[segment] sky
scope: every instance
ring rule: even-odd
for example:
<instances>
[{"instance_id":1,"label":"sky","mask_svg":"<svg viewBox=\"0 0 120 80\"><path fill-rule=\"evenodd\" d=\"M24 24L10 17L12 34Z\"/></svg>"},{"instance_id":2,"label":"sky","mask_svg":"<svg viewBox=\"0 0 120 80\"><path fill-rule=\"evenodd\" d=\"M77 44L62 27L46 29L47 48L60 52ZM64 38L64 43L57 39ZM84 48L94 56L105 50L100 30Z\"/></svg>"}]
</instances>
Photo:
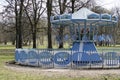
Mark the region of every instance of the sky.
<instances>
[{"instance_id":1,"label":"sky","mask_svg":"<svg viewBox=\"0 0 120 80\"><path fill-rule=\"evenodd\" d=\"M0 0L0 13L2 10L4 5L6 5L6 4L5 0Z\"/></svg>"},{"instance_id":2,"label":"sky","mask_svg":"<svg viewBox=\"0 0 120 80\"><path fill-rule=\"evenodd\" d=\"M110 9L116 6L120 6L120 0L96 0L97 4L103 6L105 8ZM2 10L2 6L6 4L5 0L0 0L0 13Z\"/></svg>"},{"instance_id":3,"label":"sky","mask_svg":"<svg viewBox=\"0 0 120 80\"><path fill-rule=\"evenodd\" d=\"M120 7L120 0L96 0L97 2L97 4L99 4L105 8L110 9L112 9L114 7Z\"/></svg>"}]
</instances>

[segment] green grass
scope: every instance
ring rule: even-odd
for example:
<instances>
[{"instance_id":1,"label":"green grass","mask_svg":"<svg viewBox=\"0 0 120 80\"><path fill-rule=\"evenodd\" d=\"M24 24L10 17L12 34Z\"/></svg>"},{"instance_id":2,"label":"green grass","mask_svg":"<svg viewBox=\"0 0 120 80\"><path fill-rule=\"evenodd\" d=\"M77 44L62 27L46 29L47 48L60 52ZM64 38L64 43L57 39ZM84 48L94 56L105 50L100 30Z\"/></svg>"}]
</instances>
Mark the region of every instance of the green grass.
<instances>
[{"instance_id":1,"label":"green grass","mask_svg":"<svg viewBox=\"0 0 120 80\"><path fill-rule=\"evenodd\" d=\"M68 76L64 76L54 77L56 76L51 77L40 75L41 74L37 75L29 73L25 73L11 70L4 67L5 66L5 62L12 60L14 60L14 55L13 53L15 49L15 46L9 45L0 45L0 80L120 80L120 77L119 76L115 77L117 76L113 77L115 76L107 77L109 76L104 76L93 78L85 76L87 77L80 77L76 78ZM120 46L116 46L114 47L97 47L97 49L109 49L108 51L112 50L113 49L118 49L118 52L120 52ZM38 46L38 48L48 48L45 46ZM24 48L32 48L32 46L24 46ZM65 48L69 47L66 43ZM56 48L59 46L54 46L54 48Z\"/></svg>"},{"instance_id":2,"label":"green grass","mask_svg":"<svg viewBox=\"0 0 120 80\"><path fill-rule=\"evenodd\" d=\"M120 49L120 45L115 45L117 46L109 46L111 47L103 46L98 46L95 48L100 49ZM7 44L9 45L0 44L0 49L15 49L15 45ZM43 45L38 44L40 45L37 44L37 48L40 49L47 49L47 43ZM67 43L64 43L64 48L66 49L70 49L68 48L72 47L72 43L71 46ZM23 48L31 49L32 47L32 45L28 46L23 46ZM55 49L58 49L58 45L56 44L57 45L53 45L54 50Z\"/></svg>"},{"instance_id":3,"label":"green grass","mask_svg":"<svg viewBox=\"0 0 120 80\"><path fill-rule=\"evenodd\" d=\"M74 78L62 76L58 77L54 77L53 75L53 77L49 77L41 75L37 75L29 73L25 73L16 71L11 71L13 70L8 69L5 67L3 66L5 66L5 62L9 61L14 59L14 58L13 54L9 55L4 55L0 53L0 80L92 80L88 78Z\"/></svg>"},{"instance_id":4,"label":"green grass","mask_svg":"<svg viewBox=\"0 0 120 80\"><path fill-rule=\"evenodd\" d=\"M120 80L120 77L116 76L118 77L114 76L109 76L111 77L105 76L97 77L93 78L89 77L85 76L87 77L76 77L78 78L74 77L68 76L64 76L54 77L56 76L51 77L45 76L38 74L38 75L30 73L25 73L11 70L5 67L4 67L7 61L15 60L14 59L14 54L12 53L4 53L0 52L0 80ZM14 46L8 45L2 45L1 44L0 49L4 51L8 49L14 50L15 48ZM120 46L115 46L117 47L97 47L97 49L117 49L115 48L120 49ZM24 48L28 48L30 47L26 47Z\"/></svg>"},{"instance_id":5,"label":"green grass","mask_svg":"<svg viewBox=\"0 0 120 80\"><path fill-rule=\"evenodd\" d=\"M0 45L0 49L15 49L15 46L11 45Z\"/></svg>"},{"instance_id":6,"label":"green grass","mask_svg":"<svg viewBox=\"0 0 120 80\"><path fill-rule=\"evenodd\" d=\"M53 76L53 77L44 76L40 74L37 75L29 73L25 73L11 70L12 69L6 69L8 68L4 67L6 62L9 61L14 60L14 54L13 53L9 54L6 54L0 53L0 80L120 80L120 77L118 76L112 76L106 75L99 77L92 78L90 77L85 76L87 77L77 77L77 78L69 76L61 76L57 77Z\"/></svg>"}]
</instances>

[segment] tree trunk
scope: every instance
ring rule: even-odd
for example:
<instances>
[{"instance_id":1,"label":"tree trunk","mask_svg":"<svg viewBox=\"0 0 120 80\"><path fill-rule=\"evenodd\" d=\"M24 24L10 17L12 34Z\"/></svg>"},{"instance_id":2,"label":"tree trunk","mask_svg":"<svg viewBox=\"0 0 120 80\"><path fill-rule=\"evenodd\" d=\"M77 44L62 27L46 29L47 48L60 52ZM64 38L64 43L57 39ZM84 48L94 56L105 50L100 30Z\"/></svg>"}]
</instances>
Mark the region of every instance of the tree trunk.
<instances>
[{"instance_id":1,"label":"tree trunk","mask_svg":"<svg viewBox=\"0 0 120 80\"><path fill-rule=\"evenodd\" d=\"M4 45L7 45L7 40L4 40Z\"/></svg>"},{"instance_id":2,"label":"tree trunk","mask_svg":"<svg viewBox=\"0 0 120 80\"><path fill-rule=\"evenodd\" d=\"M68 0L64 0L63 4L61 1L62 0L59 0L59 2L60 14L63 14L64 13L66 9L66 5L65 5L67 1ZM63 26L60 26L59 32L60 40L61 40L59 44L59 48L63 48L63 44L64 46L63 41L63 30L64 30Z\"/></svg>"},{"instance_id":3,"label":"tree trunk","mask_svg":"<svg viewBox=\"0 0 120 80\"><path fill-rule=\"evenodd\" d=\"M22 34L21 25L19 25L19 39L18 46L19 44L18 48L22 48Z\"/></svg>"},{"instance_id":4,"label":"tree trunk","mask_svg":"<svg viewBox=\"0 0 120 80\"><path fill-rule=\"evenodd\" d=\"M17 1L15 1L15 14L16 18L15 16L16 23L15 21L16 33L16 48L18 48L19 37L17 36L19 36L18 33L19 30L18 25L18 14L17 5Z\"/></svg>"},{"instance_id":5,"label":"tree trunk","mask_svg":"<svg viewBox=\"0 0 120 80\"><path fill-rule=\"evenodd\" d=\"M33 48L36 48L36 28L33 33Z\"/></svg>"},{"instance_id":6,"label":"tree trunk","mask_svg":"<svg viewBox=\"0 0 120 80\"><path fill-rule=\"evenodd\" d=\"M47 0L47 10L48 22L48 48L52 48L52 41L51 36L52 38L51 31L51 26L50 19L52 8L52 0Z\"/></svg>"},{"instance_id":7,"label":"tree trunk","mask_svg":"<svg viewBox=\"0 0 120 80\"><path fill-rule=\"evenodd\" d=\"M17 9L18 3L18 2L19 1L15 0L15 7L16 21L16 48L22 48L22 20L23 8L23 4L24 0L20 0L20 7L19 5L20 9L19 10Z\"/></svg>"},{"instance_id":8,"label":"tree trunk","mask_svg":"<svg viewBox=\"0 0 120 80\"><path fill-rule=\"evenodd\" d=\"M19 26L18 24L19 31L18 35L19 33L19 40L18 44L19 44L18 48L22 48L22 18L23 8L23 4L24 0L21 0L20 3L21 3L20 6L19 19Z\"/></svg>"},{"instance_id":9,"label":"tree trunk","mask_svg":"<svg viewBox=\"0 0 120 80\"><path fill-rule=\"evenodd\" d=\"M74 8L75 0L71 0L72 4L72 13L74 13Z\"/></svg>"},{"instance_id":10,"label":"tree trunk","mask_svg":"<svg viewBox=\"0 0 120 80\"><path fill-rule=\"evenodd\" d=\"M64 30L63 26L60 26L59 32L60 40L59 44L59 48L63 48L63 44L64 46L63 41L63 28Z\"/></svg>"},{"instance_id":11,"label":"tree trunk","mask_svg":"<svg viewBox=\"0 0 120 80\"><path fill-rule=\"evenodd\" d=\"M16 40L12 41L12 45L15 45L15 41Z\"/></svg>"}]
</instances>

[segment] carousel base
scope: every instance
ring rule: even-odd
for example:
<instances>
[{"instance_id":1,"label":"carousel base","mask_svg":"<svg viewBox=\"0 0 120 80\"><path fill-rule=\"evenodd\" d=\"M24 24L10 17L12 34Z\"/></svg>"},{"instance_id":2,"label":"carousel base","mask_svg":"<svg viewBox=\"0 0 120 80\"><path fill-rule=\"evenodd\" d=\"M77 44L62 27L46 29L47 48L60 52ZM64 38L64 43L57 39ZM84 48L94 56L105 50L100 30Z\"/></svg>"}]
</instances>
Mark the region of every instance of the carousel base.
<instances>
[{"instance_id":1,"label":"carousel base","mask_svg":"<svg viewBox=\"0 0 120 80\"><path fill-rule=\"evenodd\" d=\"M85 65L89 63L94 63L92 64L97 63L101 63L102 62L102 58L101 57L98 53L96 48L94 44L94 42L75 42L74 41L73 46L71 49L72 51L76 51L76 53L74 53L72 59L73 57L72 61L73 59L73 63L78 64L78 65L82 63L87 63Z\"/></svg>"},{"instance_id":2,"label":"carousel base","mask_svg":"<svg viewBox=\"0 0 120 80\"><path fill-rule=\"evenodd\" d=\"M69 49L65 50L67 49L50 49L52 50L46 49L16 49L15 54L15 61L20 64L24 65L33 66L38 66L46 68L47 67L55 67L59 68L57 67L63 68L61 67L65 67L69 68L67 67L78 66L89 66L90 64L95 65L100 64L98 63L102 64L102 59L98 53L93 42L75 42L73 45L73 46L71 50Z\"/></svg>"}]
</instances>

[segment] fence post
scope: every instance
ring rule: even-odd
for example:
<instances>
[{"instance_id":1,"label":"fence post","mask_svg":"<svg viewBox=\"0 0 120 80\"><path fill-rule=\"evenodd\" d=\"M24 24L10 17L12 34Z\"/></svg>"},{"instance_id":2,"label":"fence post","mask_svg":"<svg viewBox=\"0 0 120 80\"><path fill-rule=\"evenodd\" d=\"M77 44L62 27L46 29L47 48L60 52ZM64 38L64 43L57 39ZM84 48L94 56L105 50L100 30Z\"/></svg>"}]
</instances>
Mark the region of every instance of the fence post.
<instances>
[{"instance_id":1,"label":"fence post","mask_svg":"<svg viewBox=\"0 0 120 80\"><path fill-rule=\"evenodd\" d=\"M102 68L104 68L104 59L103 48L102 51Z\"/></svg>"},{"instance_id":2,"label":"fence post","mask_svg":"<svg viewBox=\"0 0 120 80\"><path fill-rule=\"evenodd\" d=\"M91 55L92 51L90 51L89 61L90 65L90 70L91 68Z\"/></svg>"},{"instance_id":3,"label":"fence post","mask_svg":"<svg viewBox=\"0 0 120 80\"><path fill-rule=\"evenodd\" d=\"M72 57L73 53L72 55L72 50L70 50L71 52L70 51L71 58L70 56L71 62L71 70L72 68L72 61L73 63Z\"/></svg>"},{"instance_id":4,"label":"fence post","mask_svg":"<svg viewBox=\"0 0 120 80\"><path fill-rule=\"evenodd\" d=\"M39 49L37 49L38 55L37 53L37 58L38 60L37 59L38 63L38 68L39 66Z\"/></svg>"},{"instance_id":5,"label":"fence post","mask_svg":"<svg viewBox=\"0 0 120 80\"><path fill-rule=\"evenodd\" d=\"M52 63L53 61L53 68L55 68L54 57L55 54L55 50L52 49L53 56L52 60L53 58Z\"/></svg>"}]
</instances>

